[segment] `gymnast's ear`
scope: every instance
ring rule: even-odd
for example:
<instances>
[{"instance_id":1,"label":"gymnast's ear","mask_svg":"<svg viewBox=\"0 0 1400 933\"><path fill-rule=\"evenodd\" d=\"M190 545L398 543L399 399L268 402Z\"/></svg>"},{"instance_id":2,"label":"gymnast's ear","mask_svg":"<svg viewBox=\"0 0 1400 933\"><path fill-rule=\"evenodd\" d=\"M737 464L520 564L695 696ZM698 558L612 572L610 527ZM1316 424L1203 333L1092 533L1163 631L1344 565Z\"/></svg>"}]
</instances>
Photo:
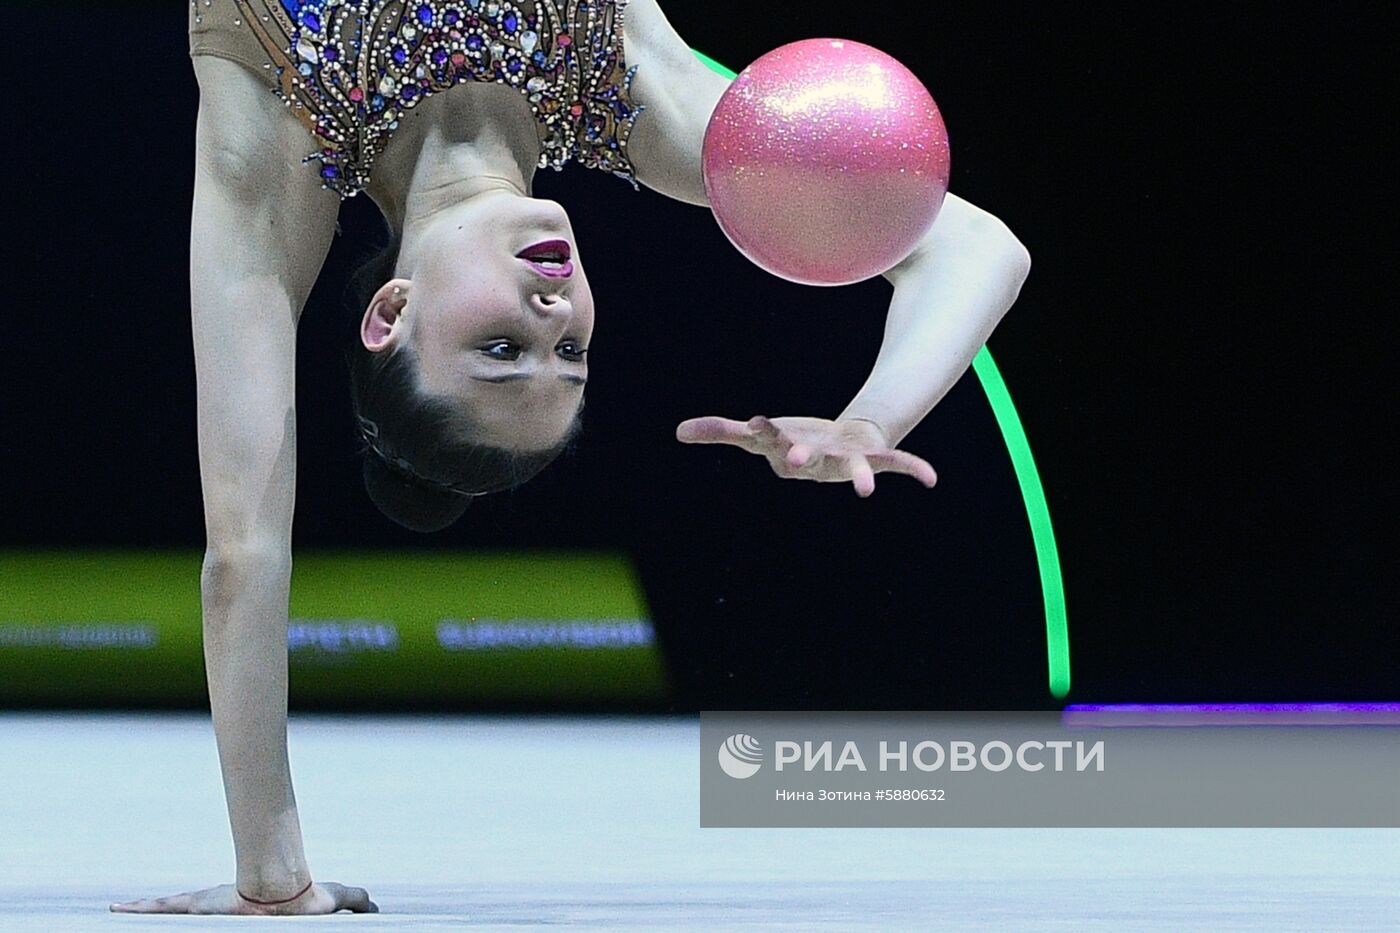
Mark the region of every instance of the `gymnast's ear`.
<instances>
[{"instance_id":1,"label":"gymnast's ear","mask_svg":"<svg viewBox=\"0 0 1400 933\"><path fill-rule=\"evenodd\" d=\"M395 347L402 338L404 312L412 285L408 279L394 278L382 285L372 297L362 319L360 333L362 344L372 352L380 352Z\"/></svg>"}]
</instances>

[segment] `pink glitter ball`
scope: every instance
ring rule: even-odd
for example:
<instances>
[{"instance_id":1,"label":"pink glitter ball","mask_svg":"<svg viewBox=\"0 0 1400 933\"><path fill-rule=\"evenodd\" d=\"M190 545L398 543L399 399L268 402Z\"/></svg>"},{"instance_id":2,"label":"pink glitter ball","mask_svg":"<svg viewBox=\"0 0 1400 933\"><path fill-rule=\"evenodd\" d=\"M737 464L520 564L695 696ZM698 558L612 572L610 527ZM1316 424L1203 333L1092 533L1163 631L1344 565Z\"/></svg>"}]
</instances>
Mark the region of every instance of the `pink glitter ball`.
<instances>
[{"instance_id":1,"label":"pink glitter ball","mask_svg":"<svg viewBox=\"0 0 1400 933\"><path fill-rule=\"evenodd\" d=\"M741 72L722 96L707 126L702 153L703 179L710 205L723 231L740 251L766 271L798 283L817 285L844 285L880 274L907 257L933 223L943 203L949 181L949 147L943 119L930 93L906 67L882 51L850 40L824 38L798 41L768 52Z\"/></svg>"}]
</instances>

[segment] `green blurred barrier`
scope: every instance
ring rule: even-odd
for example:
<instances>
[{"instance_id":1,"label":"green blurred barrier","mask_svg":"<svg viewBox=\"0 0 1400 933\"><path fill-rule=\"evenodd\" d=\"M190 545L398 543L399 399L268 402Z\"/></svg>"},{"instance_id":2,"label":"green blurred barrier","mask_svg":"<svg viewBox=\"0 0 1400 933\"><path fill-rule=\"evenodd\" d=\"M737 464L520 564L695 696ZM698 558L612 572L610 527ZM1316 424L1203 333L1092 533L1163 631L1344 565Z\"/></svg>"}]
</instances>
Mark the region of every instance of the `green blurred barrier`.
<instances>
[{"instance_id":1,"label":"green blurred barrier","mask_svg":"<svg viewBox=\"0 0 1400 933\"><path fill-rule=\"evenodd\" d=\"M664 701L670 692L642 591L628 560L618 555L540 552L506 553L365 552L297 554L294 562L289 631L290 702L326 707L510 704L652 704ZM139 705L198 705L207 702L202 646L199 584L201 555L188 552L0 552L0 704Z\"/></svg>"}]
</instances>

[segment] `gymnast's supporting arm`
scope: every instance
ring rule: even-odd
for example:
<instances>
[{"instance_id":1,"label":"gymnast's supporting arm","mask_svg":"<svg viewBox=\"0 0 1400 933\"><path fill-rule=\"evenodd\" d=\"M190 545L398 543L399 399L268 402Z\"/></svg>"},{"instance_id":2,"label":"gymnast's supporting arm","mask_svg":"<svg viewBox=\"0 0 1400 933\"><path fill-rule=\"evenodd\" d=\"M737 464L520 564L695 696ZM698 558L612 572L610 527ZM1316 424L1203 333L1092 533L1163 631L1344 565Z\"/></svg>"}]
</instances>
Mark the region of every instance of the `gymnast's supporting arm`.
<instances>
[{"instance_id":1,"label":"gymnast's supporting arm","mask_svg":"<svg viewBox=\"0 0 1400 933\"><path fill-rule=\"evenodd\" d=\"M374 910L365 890L313 879L306 861L287 755L288 622L295 473L295 339L299 316L330 244L339 203L320 188L316 174L289 154L304 146L303 130L245 68L219 58L198 55L195 60L201 95L196 135L195 187L191 233L191 302L197 388L198 443L207 537L201 583L205 661L211 708L236 856L236 882L193 892L111 905L114 911L219 914L330 913L337 909Z\"/></svg>"},{"instance_id":2,"label":"gymnast's supporting arm","mask_svg":"<svg viewBox=\"0 0 1400 933\"><path fill-rule=\"evenodd\" d=\"M1031 267L1028 251L1000 219L949 193L934 224L911 255L884 274L894 287L879 355L867 380L836 421L866 420L880 427L886 446L894 447L915 428L965 372L1006 311L1014 304Z\"/></svg>"},{"instance_id":3,"label":"gymnast's supporting arm","mask_svg":"<svg viewBox=\"0 0 1400 933\"><path fill-rule=\"evenodd\" d=\"M205 656L211 704L237 858L237 883L244 894L264 901L287 897L309 881L287 758L287 635L296 457L295 348L297 320L333 231L335 201L314 183L315 176L279 179L271 159L252 159L243 133L219 121L224 95L202 83L191 247L192 307L197 376L199 447L207 536L202 583ZM314 251L296 271L287 260L302 251ZM278 122L300 130L284 113ZM234 113L222 114L235 128Z\"/></svg>"}]
</instances>

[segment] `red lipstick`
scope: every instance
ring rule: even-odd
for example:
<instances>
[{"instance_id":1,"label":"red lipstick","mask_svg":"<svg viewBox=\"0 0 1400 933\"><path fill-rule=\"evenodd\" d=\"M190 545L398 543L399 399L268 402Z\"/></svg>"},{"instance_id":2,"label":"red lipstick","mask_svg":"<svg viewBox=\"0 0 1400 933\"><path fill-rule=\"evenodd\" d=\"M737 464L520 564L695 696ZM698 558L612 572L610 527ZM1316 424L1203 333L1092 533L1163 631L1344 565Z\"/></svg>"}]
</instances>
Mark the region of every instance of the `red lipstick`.
<instances>
[{"instance_id":1,"label":"red lipstick","mask_svg":"<svg viewBox=\"0 0 1400 933\"><path fill-rule=\"evenodd\" d=\"M555 239L541 242L528 247L515 255L540 275L553 278L567 278L573 274L573 265L571 259L571 247L567 241Z\"/></svg>"}]
</instances>

